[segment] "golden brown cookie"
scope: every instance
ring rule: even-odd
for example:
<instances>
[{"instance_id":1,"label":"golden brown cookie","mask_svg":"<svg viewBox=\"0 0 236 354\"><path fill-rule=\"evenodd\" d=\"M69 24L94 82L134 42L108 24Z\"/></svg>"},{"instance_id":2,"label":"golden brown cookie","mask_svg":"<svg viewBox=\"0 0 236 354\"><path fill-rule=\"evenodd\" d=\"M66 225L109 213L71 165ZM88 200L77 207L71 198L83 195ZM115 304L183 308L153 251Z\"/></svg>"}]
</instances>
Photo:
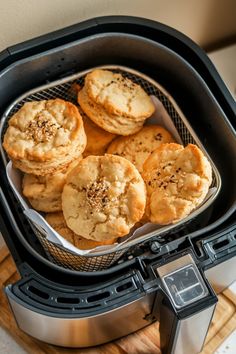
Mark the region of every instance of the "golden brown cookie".
<instances>
[{"instance_id":1,"label":"golden brown cookie","mask_svg":"<svg viewBox=\"0 0 236 354\"><path fill-rule=\"evenodd\" d=\"M46 214L45 218L49 225L59 234L72 244L79 249L84 250L88 250L97 247L101 246L114 244L116 241L116 239L109 240L104 242L97 242L92 240L86 239L81 236L76 235L71 229L69 229L66 223L62 212L56 212L58 213L54 213Z\"/></svg>"},{"instance_id":2,"label":"golden brown cookie","mask_svg":"<svg viewBox=\"0 0 236 354\"><path fill-rule=\"evenodd\" d=\"M152 151L153 151L159 146L164 143L174 142L174 140L169 132L164 128L160 126L156 125L150 125L142 128L138 133L125 137L119 137L114 140L109 146L107 150L107 154L113 154L121 156L127 159L133 163L141 173L142 171L143 164Z\"/></svg>"},{"instance_id":3,"label":"golden brown cookie","mask_svg":"<svg viewBox=\"0 0 236 354\"><path fill-rule=\"evenodd\" d=\"M62 194L62 209L67 224L76 234L81 235L86 238L98 241L103 241L127 235L136 222L140 220L144 212L146 200L146 192L143 180L135 166L127 160L121 157L108 154L104 156L89 156L81 161L77 166L69 175Z\"/></svg>"},{"instance_id":4,"label":"golden brown cookie","mask_svg":"<svg viewBox=\"0 0 236 354\"><path fill-rule=\"evenodd\" d=\"M209 162L202 152L196 145L190 144L184 148L182 145L171 143L169 144L163 144L155 150L144 163L142 176L146 184L147 192L147 202L146 213L151 222L163 225L175 223L187 216L203 201L206 196L212 181L212 170Z\"/></svg>"},{"instance_id":5,"label":"golden brown cookie","mask_svg":"<svg viewBox=\"0 0 236 354\"><path fill-rule=\"evenodd\" d=\"M78 97L78 101L82 109L91 120L97 125L108 132L115 134L124 135L129 135L138 132L142 127L144 123L145 119L141 118L142 119L136 121L135 119L123 117L121 116L108 113L104 108L96 103L90 99L87 93L85 85L84 88L79 91Z\"/></svg>"},{"instance_id":6,"label":"golden brown cookie","mask_svg":"<svg viewBox=\"0 0 236 354\"><path fill-rule=\"evenodd\" d=\"M68 91L69 95L71 95L73 99L76 99L78 95L78 93L81 89L82 87L76 82L74 82L71 86Z\"/></svg>"},{"instance_id":7,"label":"golden brown cookie","mask_svg":"<svg viewBox=\"0 0 236 354\"><path fill-rule=\"evenodd\" d=\"M62 212L53 212L55 213L50 213L45 215L45 219L48 223L57 233L63 237L68 241L73 244L74 244L74 232L67 227L64 217Z\"/></svg>"},{"instance_id":8,"label":"golden brown cookie","mask_svg":"<svg viewBox=\"0 0 236 354\"><path fill-rule=\"evenodd\" d=\"M145 119L149 117L154 113L155 108L151 99L141 86L122 76L121 74L106 70L98 69L87 74L85 80L85 85L87 88L87 92L90 98L95 102L100 105L109 113L137 119L141 117Z\"/></svg>"},{"instance_id":9,"label":"golden brown cookie","mask_svg":"<svg viewBox=\"0 0 236 354\"><path fill-rule=\"evenodd\" d=\"M83 122L76 106L69 102L59 99L54 100L34 101L25 103L23 107L9 120L9 126L5 134L3 145L7 153L12 160L15 167L19 168L24 172L43 176L65 168L70 162L79 157L84 150L86 145L86 137L83 126Z\"/></svg>"},{"instance_id":10,"label":"golden brown cookie","mask_svg":"<svg viewBox=\"0 0 236 354\"><path fill-rule=\"evenodd\" d=\"M83 151L83 156L85 157L91 155L104 155L108 146L116 136L116 135L108 132L98 126L92 121L88 118L86 114L80 109L80 113L83 119L84 127L85 132L87 137L87 143L84 153Z\"/></svg>"},{"instance_id":11,"label":"golden brown cookie","mask_svg":"<svg viewBox=\"0 0 236 354\"><path fill-rule=\"evenodd\" d=\"M54 212L62 210L61 200L61 196L64 185L68 174L79 162L82 158L82 156L74 161L65 169L56 173L50 175L42 176L38 176L30 174L25 174L23 178L22 185L22 191L23 195L27 198L30 203L35 210L45 212Z\"/></svg>"}]
</instances>

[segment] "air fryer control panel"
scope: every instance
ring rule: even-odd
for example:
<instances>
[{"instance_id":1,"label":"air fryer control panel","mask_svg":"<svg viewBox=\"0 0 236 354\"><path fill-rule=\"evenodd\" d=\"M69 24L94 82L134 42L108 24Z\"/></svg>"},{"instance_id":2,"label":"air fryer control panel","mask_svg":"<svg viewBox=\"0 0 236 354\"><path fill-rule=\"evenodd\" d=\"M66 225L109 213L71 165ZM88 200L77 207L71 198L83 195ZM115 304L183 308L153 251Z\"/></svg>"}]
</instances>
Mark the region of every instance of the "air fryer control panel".
<instances>
[{"instance_id":1,"label":"air fryer control panel","mask_svg":"<svg viewBox=\"0 0 236 354\"><path fill-rule=\"evenodd\" d=\"M190 254L189 254L166 264L156 269L157 272L160 277L162 284L164 288L167 292L170 298L173 302L176 308L181 308L201 299L209 294L209 292L195 263L193 259Z\"/></svg>"}]
</instances>

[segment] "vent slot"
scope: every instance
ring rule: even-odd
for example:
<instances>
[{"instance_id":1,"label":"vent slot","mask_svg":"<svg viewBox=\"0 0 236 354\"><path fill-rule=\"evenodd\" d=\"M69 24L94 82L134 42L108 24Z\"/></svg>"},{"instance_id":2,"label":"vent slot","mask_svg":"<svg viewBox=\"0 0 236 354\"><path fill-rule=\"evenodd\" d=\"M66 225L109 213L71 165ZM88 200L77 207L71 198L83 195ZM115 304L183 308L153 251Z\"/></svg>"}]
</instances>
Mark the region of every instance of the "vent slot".
<instances>
[{"instance_id":1,"label":"vent slot","mask_svg":"<svg viewBox=\"0 0 236 354\"><path fill-rule=\"evenodd\" d=\"M212 245L212 247L214 250L218 250L229 244L230 241L227 239L223 239L225 240L222 240L218 242L217 243Z\"/></svg>"},{"instance_id":2,"label":"vent slot","mask_svg":"<svg viewBox=\"0 0 236 354\"><path fill-rule=\"evenodd\" d=\"M133 283L132 282L128 282L126 283L121 285L116 288L116 291L119 293L128 289L132 287L133 287Z\"/></svg>"},{"instance_id":3,"label":"vent slot","mask_svg":"<svg viewBox=\"0 0 236 354\"><path fill-rule=\"evenodd\" d=\"M35 295L36 295L41 298L44 299L48 300L49 298L49 294L46 293L41 290L38 289L33 286L30 285L28 288L29 291Z\"/></svg>"},{"instance_id":4,"label":"vent slot","mask_svg":"<svg viewBox=\"0 0 236 354\"><path fill-rule=\"evenodd\" d=\"M77 298L63 297L58 297L57 300L58 303L67 304L79 304L80 302L81 301Z\"/></svg>"},{"instance_id":5,"label":"vent slot","mask_svg":"<svg viewBox=\"0 0 236 354\"><path fill-rule=\"evenodd\" d=\"M97 295L93 295L87 298L87 302L89 303L93 302L97 302L98 301L106 298L110 296L110 292L106 291L107 292L96 294Z\"/></svg>"},{"instance_id":6,"label":"vent slot","mask_svg":"<svg viewBox=\"0 0 236 354\"><path fill-rule=\"evenodd\" d=\"M85 306L79 310L84 311L95 309L101 306L101 304L95 304L93 305L89 306Z\"/></svg>"}]
</instances>

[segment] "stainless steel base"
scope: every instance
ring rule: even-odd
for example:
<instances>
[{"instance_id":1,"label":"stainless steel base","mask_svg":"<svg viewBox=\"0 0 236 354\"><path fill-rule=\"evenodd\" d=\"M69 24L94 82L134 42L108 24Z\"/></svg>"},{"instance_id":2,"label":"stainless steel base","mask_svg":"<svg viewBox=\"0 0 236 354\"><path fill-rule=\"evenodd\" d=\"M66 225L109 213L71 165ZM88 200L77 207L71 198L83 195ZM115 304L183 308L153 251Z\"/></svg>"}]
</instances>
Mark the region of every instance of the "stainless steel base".
<instances>
[{"instance_id":1,"label":"stainless steel base","mask_svg":"<svg viewBox=\"0 0 236 354\"><path fill-rule=\"evenodd\" d=\"M151 323L144 319L147 314L150 314L154 296L153 293L144 297L126 305L104 313L89 317L81 318L67 318L62 315L58 315L58 317L53 317L49 314L37 312L37 308L31 309L14 295L11 290L11 286L8 286L5 290L12 310L19 328L31 336L47 343L65 347L83 347L94 346L108 342L136 331L146 326Z\"/></svg>"}]
</instances>

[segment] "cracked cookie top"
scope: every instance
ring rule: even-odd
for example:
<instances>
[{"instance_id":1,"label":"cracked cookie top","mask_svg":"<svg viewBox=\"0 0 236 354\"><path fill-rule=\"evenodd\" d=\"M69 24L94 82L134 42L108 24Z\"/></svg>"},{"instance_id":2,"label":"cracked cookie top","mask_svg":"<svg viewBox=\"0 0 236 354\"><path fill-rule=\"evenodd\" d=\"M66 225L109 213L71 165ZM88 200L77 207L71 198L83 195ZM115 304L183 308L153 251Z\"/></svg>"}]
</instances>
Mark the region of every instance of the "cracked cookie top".
<instances>
[{"instance_id":1,"label":"cracked cookie top","mask_svg":"<svg viewBox=\"0 0 236 354\"><path fill-rule=\"evenodd\" d=\"M146 184L147 192L147 199L146 214L151 222L163 225L174 223L190 214L191 211L201 204L206 196L212 181L212 170L209 162L202 152L196 145L190 144L185 147L181 145L173 143L163 144L155 150L152 153L144 163L142 176Z\"/></svg>"},{"instance_id":2,"label":"cracked cookie top","mask_svg":"<svg viewBox=\"0 0 236 354\"><path fill-rule=\"evenodd\" d=\"M158 125L150 125L142 128L138 133L125 137L118 137L108 146L107 153L121 156L127 159L133 163L140 172L142 171L143 164L150 154L153 151L159 146L164 143L174 142L174 140L169 132L164 128Z\"/></svg>"},{"instance_id":3,"label":"cracked cookie top","mask_svg":"<svg viewBox=\"0 0 236 354\"><path fill-rule=\"evenodd\" d=\"M13 116L9 121L9 126L5 134L3 145L9 157L22 163L24 161L24 166L29 162L48 162L58 158L61 163L66 156L66 163L70 162L67 157L76 149L75 157L79 156L84 150L86 143L86 137L84 131L82 119L76 106L69 102L59 99L47 100L27 102ZM23 171L29 172L26 166L26 171L23 165Z\"/></svg>"},{"instance_id":4,"label":"cracked cookie top","mask_svg":"<svg viewBox=\"0 0 236 354\"><path fill-rule=\"evenodd\" d=\"M82 109L91 120L97 125L104 130L113 134L128 135L135 133L141 129L144 123L145 119L146 118L142 118L138 120L133 120L135 119L125 117L121 115L117 115L107 112L104 107L98 104L94 101L88 96L86 86L84 86L82 90L79 91L78 96L78 101Z\"/></svg>"},{"instance_id":5,"label":"cracked cookie top","mask_svg":"<svg viewBox=\"0 0 236 354\"><path fill-rule=\"evenodd\" d=\"M104 156L89 156L81 161L69 174L62 194L62 209L68 227L78 235L97 241L104 241L127 235L136 222L142 218L145 209L146 199L146 191L144 182L138 171L132 163L121 157L107 154Z\"/></svg>"},{"instance_id":6,"label":"cracked cookie top","mask_svg":"<svg viewBox=\"0 0 236 354\"><path fill-rule=\"evenodd\" d=\"M151 100L151 99L141 86L117 73L112 72L107 70L97 69L88 74L85 79L85 84L89 97L98 104L102 106L108 113L121 115L124 117L138 118L143 117L144 119L150 117L153 113L155 109L154 105Z\"/></svg>"}]
</instances>

